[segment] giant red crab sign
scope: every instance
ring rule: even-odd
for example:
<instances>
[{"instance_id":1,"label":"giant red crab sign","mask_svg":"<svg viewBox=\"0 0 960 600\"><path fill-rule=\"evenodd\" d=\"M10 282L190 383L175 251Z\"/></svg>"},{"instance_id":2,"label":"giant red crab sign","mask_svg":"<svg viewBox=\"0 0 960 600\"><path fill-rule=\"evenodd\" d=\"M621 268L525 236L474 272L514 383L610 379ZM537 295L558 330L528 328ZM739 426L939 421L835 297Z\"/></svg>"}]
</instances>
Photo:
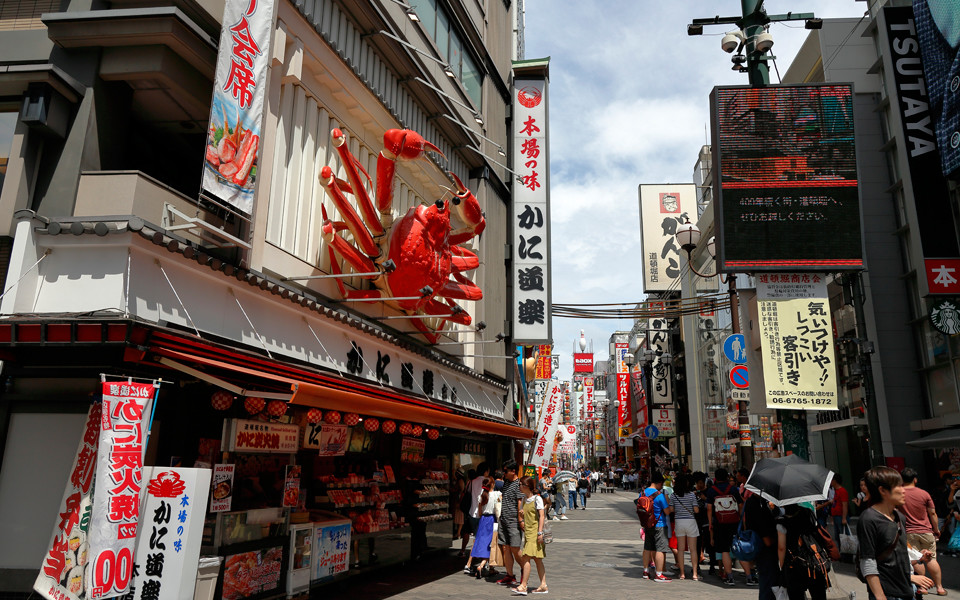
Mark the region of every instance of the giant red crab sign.
<instances>
[{"instance_id":1,"label":"giant red crab sign","mask_svg":"<svg viewBox=\"0 0 960 600\"><path fill-rule=\"evenodd\" d=\"M354 299L383 299L386 303L414 316L413 323L432 343L436 343L447 321L469 325L472 319L453 300L480 300L483 291L461 273L479 267L478 256L459 245L481 234L485 226L484 215L476 198L452 172L457 189L432 204L411 207L401 219L393 220L392 209L396 161L424 158L427 150L440 153L438 148L413 131L392 129L385 132L383 149L378 156L375 206L368 189L374 187L370 176L348 149L344 132L333 128L331 135L349 181L338 179L329 166L323 166L319 177L343 220L331 221L323 208L322 235L330 254L332 272L342 274L337 256L356 271L372 281L376 289L347 291L341 280L337 280L341 295ZM359 215L347 198L347 194L353 195L360 210ZM352 234L354 245L347 241L341 234L345 229Z\"/></svg>"}]
</instances>

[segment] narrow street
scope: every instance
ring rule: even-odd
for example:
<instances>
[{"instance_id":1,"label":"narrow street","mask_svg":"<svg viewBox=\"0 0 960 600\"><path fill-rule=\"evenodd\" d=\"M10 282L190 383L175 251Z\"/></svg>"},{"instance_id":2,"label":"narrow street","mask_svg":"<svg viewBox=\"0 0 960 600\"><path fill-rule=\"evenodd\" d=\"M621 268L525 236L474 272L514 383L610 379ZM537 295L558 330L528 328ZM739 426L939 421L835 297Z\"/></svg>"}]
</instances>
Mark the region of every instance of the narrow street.
<instances>
[{"instance_id":1,"label":"narrow street","mask_svg":"<svg viewBox=\"0 0 960 600\"><path fill-rule=\"evenodd\" d=\"M658 584L641 579L642 569L639 529L632 503L637 493L620 490L614 494L594 494L588 501L587 510L569 511L569 521L552 522L555 541L548 546L546 561L549 598L575 599L592 598L607 600L630 599L651 593L674 600L693 600L707 596L718 599L756 598L757 588L745 586L741 573L735 574L739 585L732 587L721 585L719 578L707 576L700 583L689 580L689 563L687 567L687 580ZM511 597L510 590L491 582L473 579L461 572L465 561L455 557L456 549L452 546L446 555L436 555L413 565L387 570L363 582L348 580L339 585L316 589L312 597L321 598L407 599L428 600L446 598L478 599ZM856 579L852 564L842 564L832 575L834 587L828 591L828 599L849 598L852 591L862 600L867 598L865 586ZM949 596L960 597L960 558L940 557ZM530 589L536 587L538 580L533 574Z\"/></svg>"}]
</instances>

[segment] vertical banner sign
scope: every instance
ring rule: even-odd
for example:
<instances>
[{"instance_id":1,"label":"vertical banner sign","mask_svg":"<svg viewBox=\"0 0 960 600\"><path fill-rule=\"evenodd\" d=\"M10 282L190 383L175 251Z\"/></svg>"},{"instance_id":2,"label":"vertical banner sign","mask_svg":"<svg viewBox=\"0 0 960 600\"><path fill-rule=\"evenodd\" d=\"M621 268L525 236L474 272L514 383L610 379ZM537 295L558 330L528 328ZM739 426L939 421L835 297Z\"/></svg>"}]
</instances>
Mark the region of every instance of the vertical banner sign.
<instances>
[{"instance_id":1,"label":"vertical banner sign","mask_svg":"<svg viewBox=\"0 0 960 600\"><path fill-rule=\"evenodd\" d=\"M538 425L536 441L530 462L533 466L544 469L549 466L553 444L558 429L560 408L564 396L563 388L559 382L553 382L543 405Z\"/></svg>"},{"instance_id":2,"label":"vertical banner sign","mask_svg":"<svg viewBox=\"0 0 960 600\"><path fill-rule=\"evenodd\" d=\"M692 223L697 221L696 185L691 184L670 184L666 185L639 185L639 191L642 261L645 293L670 291L674 286L681 270L680 254L681 250L676 241L675 235L679 225L687 222L688 218Z\"/></svg>"},{"instance_id":3,"label":"vertical banner sign","mask_svg":"<svg viewBox=\"0 0 960 600\"><path fill-rule=\"evenodd\" d=\"M960 133L959 129L960 107L955 99L960 85L956 71L957 59L960 54L960 22L956 17L956 5L928 0L922 2L914 0L916 30L919 38L928 93L943 175L955 179L960 178Z\"/></svg>"},{"instance_id":4,"label":"vertical banner sign","mask_svg":"<svg viewBox=\"0 0 960 600\"><path fill-rule=\"evenodd\" d=\"M551 321L549 175L548 94L547 78L527 78L518 75L515 79L513 106L514 123L513 170L522 180L514 186L512 226L514 303L513 308L513 337L516 344L530 345L550 342L552 338Z\"/></svg>"},{"instance_id":5,"label":"vertical banner sign","mask_svg":"<svg viewBox=\"0 0 960 600\"><path fill-rule=\"evenodd\" d=\"M820 273L802 274L758 274L757 279L758 313L761 338L762 363L767 407L775 409L810 410L837 410L837 374L834 349L833 328L825 279Z\"/></svg>"},{"instance_id":6,"label":"vertical banner sign","mask_svg":"<svg viewBox=\"0 0 960 600\"><path fill-rule=\"evenodd\" d=\"M271 54L273 15L273 0L226 0L217 60L212 104L208 129L202 184L204 190L246 214L252 214L253 196L258 173L261 136L268 70Z\"/></svg>"},{"instance_id":7,"label":"vertical banner sign","mask_svg":"<svg viewBox=\"0 0 960 600\"><path fill-rule=\"evenodd\" d=\"M669 325L665 317L649 318L649 338L650 346L655 354L651 369L651 386L649 402L652 406L673 404L672 391L672 383L670 375L670 366L663 361L663 355L670 353L669 336Z\"/></svg>"},{"instance_id":8,"label":"vertical banner sign","mask_svg":"<svg viewBox=\"0 0 960 600\"><path fill-rule=\"evenodd\" d=\"M86 583L88 596L92 599L115 596L127 593L132 577L137 533L140 521L141 493L143 486L143 462L153 401L157 387L155 383L104 382L99 446L97 459L96 486L89 536L89 557L91 573Z\"/></svg>"},{"instance_id":9,"label":"vertical banner sign","mask_svg":"<svg viewBox=\"0 0 960 600\"><path fill-rule=\"evenodd\" d=\"M51 540L33 589L47 600L86 600L85 577L85 569L89 557L88 534L92 508L93 487L99 438L101 415L101 402L94 402L90 407L85 425L56 519Z\"/></svg>"},{"instance_id":10,"label":"vertical banner sign","mask_svg":"<svg viewBox=\"0 0 960 600\"><path fill-rule=\"evenodd\" d=\"M631 424L629 394L629 368L625 360L625 356L628 352L629 348L629 344L624 342L617 342L615 348L616 384L617 388L618 414L617 420L618 434L619 441L622 443L624 438L632 433Z\"/></svg>"},{"instance_id":11,"label":"vertical banner sign","mask_svg":"<svg viewBox=\"0 0 960 600\"><path fill-rule=\"evenodd\" d=\"M584 393L585 413L585 417L587 420L592 422L594 418L594 377L584 377Z\"/></svg>"},{"instance_id":12,"label":"vertical banner sign","mask_svg":"<svg viewBox=\"0 0 960 600\"><path fill-rule=\"evenodd\" d=\"M158 467L145 467L143 480L148 481L143 516L144 522L140 529L136 547L134 576L130 588L130 597L136 600L192 600L195 589L208 490L211 482L211 470Z\"/></svg>"},{"instance_id":13,"label":"vertical banner sign","mask_svg":"<svg viewBox=\"0 0 960 600\"><path fill-rule=\"evenodd\" d=\"M537 358L535 370L535 379L540 380L548 380L552 378L552 345L548 344L544 345L538 345Z\"/></svg>"},{"instance_id":14,"label":"vertical banner sign","mask_svg":"<svg viewBox=\"0 0 960 600\"><path fill-rule=\"evenodd\" d=\"M649 423L648 422L647 395L643 385L643 372L641 366L634 366L631 371L630 375L633 391L633 395L636 400L636 417L637 431L643 431Z\"/></svg>"},{"instance_id":15,"label":"vertical banner sign","mask_svg":"<svg viewBox=\"0 0 960 600\"><path fill-rule=\"evenodd\" d=\"M943 216L951 214L950 196L941 165L941 156L947 150L955 155L960 145L960 136L954 124L950 146L938 148L938 136L946 142L931 107L941 103L944 91L951 97L957 97L956 76L940 82L925 80L924 71L940 78L940 69L932 68L932 55L950 47L941 47L935 39L944 34L956 36L956 32L935 31L923 22L931 18L929 8L926 2L918 11L916 23L912 7L884 7L883 12L893 68L884 68L896 85L890 87L899 117L906 148L908 178L916 201L917 227L924 259L925 279L929 294L960 295L960 250L953 221ZM935 24L946 29L956 27L945 8L943 18ZM956 122L956 101L951 101L954 122ZM920 37L921 25L927 26L927 35ZM952 56L946 66L947 73L955 62ZM921 51L926 59L921 66Z\"/></svg>"}]
</instances>

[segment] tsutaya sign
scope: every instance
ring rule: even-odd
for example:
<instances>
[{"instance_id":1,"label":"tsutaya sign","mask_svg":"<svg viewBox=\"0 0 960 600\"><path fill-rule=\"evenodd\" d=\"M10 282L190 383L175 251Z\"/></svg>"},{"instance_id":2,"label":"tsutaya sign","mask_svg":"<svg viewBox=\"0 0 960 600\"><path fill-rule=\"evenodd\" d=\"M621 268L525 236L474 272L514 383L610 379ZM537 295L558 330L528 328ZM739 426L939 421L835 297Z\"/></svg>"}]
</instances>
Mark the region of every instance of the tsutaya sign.
<instances>
[{"instance_id":1,"label":"tsutaya sign","mask_svg":"<svg viewBox=\"0 0 960 600\"><path fill-rule=\"evenodd\" d=\"M803 410L837 410L837 371L835 361L833 329L825 276L817 273L796 274L758 274L757 279L758 310L766 403L767 408Z\"/></svg>"},{"instance_id":2,"label":"tsutaya sign","mask_svg":"<svg viewBox=\"0 0 960 600\"><path fill-rule=\"evenodd\" d=\"M681 270L680 249L675 237L678 226L689 220L697 221L696 186L692 184L667 184L665 185L639 185L639 192L644 284L644 291L648 293L668 291L674 287Z\"/></svg>"},{"instance_id":3,"label":"tsutaya sign","mask_svg":"<svg viewBox=\"0 0 960 600\"><path fill-rule=\"evenodd\" d=\"M208 193L247 214L252 214L253 198L257 175L268 67L270 62L274 4L273 0L226 0L216 70L203 173L202 186Z\"/></svg>"},{"instance_id":4,"label":"tsutaya sign","mask_svg":"<svg viewBox=\"0 0 960 600\"><path fill-rule=\"evenodd\" d=\"M513 337L515 343L526 345L549 343L552 338L551 320L549 174L548 93L547 59L514 62L513 119L513 170L521 180L514 185L512 235L513 257L512 275L514 292L513 317Z\"/></svg>"}]
</instances>

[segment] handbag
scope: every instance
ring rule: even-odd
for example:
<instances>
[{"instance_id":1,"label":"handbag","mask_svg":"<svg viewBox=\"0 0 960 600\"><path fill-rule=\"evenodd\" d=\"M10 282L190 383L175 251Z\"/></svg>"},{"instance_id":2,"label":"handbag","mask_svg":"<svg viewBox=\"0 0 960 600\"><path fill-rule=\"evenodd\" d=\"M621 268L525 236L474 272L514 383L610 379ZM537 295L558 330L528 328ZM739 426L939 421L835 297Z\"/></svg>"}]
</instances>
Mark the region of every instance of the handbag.
<instances>
[{"instance_id":1,"label":"handbag","mask_svg":"<svg viewBox=\"0 0 960 600\"><path fill-rule=\"evenodd\" d=\"M545 521L543 531L543 541L545 545L553 542L554 538L552 528L549 521Z\"/></svg>"},{"instance_id":2,"label":"handbag","mask_svg":"<svg viewBox=\"0 0 960 600\"><path fill-rule=\"evenodd\" d=\"M743 528L742 520L738 526L737 533L732 542L730 552L731 556L741 561L752 561L755 557L759 549L760 540L758 534L754 531Z\"/></svg>"},{"instance_id":3,"label":"handbag","mask_svg":"<svg viewBox=\"0 0 960 600\"><path fill-rule=\"evenodd\" d=\"M497 530L498 525L495 522L494 527L494 533L491 545L488 565L496 567L500 566L504 566L503 557L500 547L498 543Z\"/></svg>"},{"instance_id":4,"label":"handbag","mask_svg":"<svg viewBox=\"0 0 960 600\"><path fill-rule=\"evenodd\" d=\"M960 526L955 528L955 529L949 540L948 545L948 550L952 552L956 552L960 551Z\"/></svg>"},{"instance_id":5,"label":"handbag","mask_svg":"<svg viewBox=\"0 0 960 600\"><path fill-rule=\"evenodd\" d=\"M851 532L849 526L845 525L839 534L840 550L841 554L847 554L856 555L858 548L858 539L856 535Z\"/></svg>"}]
</instances>

